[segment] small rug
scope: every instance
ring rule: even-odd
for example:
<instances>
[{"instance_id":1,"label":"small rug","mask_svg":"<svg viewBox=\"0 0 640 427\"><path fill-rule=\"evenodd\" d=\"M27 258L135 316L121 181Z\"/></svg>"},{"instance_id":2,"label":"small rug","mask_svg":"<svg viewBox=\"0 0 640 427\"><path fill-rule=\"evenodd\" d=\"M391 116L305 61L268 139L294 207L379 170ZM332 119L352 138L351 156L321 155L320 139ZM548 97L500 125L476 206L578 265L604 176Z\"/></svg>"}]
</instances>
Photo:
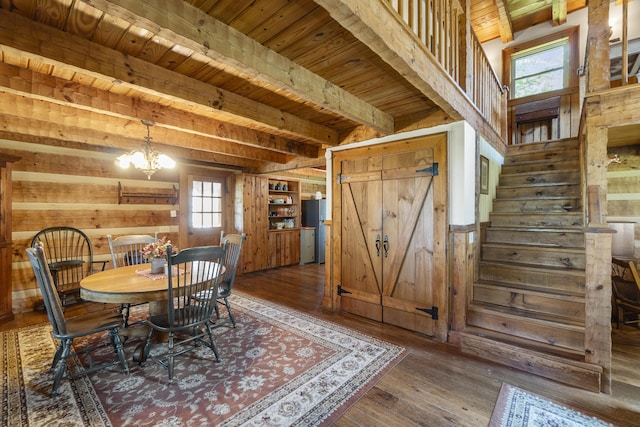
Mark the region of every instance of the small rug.
<instances>
[{"instance_id":1,"label":"small rug","mask_svg":"<svg viewBox=\"0 0 640 427\"><path fill-rule=\"evenodd\" d=\"M0 426L199 426L206 425L229 426L303 426L330 425L367 391L406 354L403 348L328 322L253 297L234 295L231 300L238 328L225 325L214 329L221 359L218 364L209 348L203 347L176 358L174 383L169 385L167 370L149 360L141 366L131 361L132 354L141 339L131 338L125 343L131 373L127 377L118 366L62 383L57 397L49 398L53 376L48 372L55 348L49 324L0 333L0 361L3 371L0 394L3 403L0 415ZM114 357L111 348L106 348L95 360ZM71 370L77 370L79 361L73 361Z\"/></svg>"},{"instance_id":2,"label":"small rug","mask_svg":"<svg viewBox=\"0 0 640 427\"><path fill-rule=\"evenodd\" d=\"M503 383L488 427L531 427L535 426L590 427L612 427L612 425L593 417L588 416L566 407L557 404L541 396L526 391L511 385Z\"/></svg>"}]
</instances>

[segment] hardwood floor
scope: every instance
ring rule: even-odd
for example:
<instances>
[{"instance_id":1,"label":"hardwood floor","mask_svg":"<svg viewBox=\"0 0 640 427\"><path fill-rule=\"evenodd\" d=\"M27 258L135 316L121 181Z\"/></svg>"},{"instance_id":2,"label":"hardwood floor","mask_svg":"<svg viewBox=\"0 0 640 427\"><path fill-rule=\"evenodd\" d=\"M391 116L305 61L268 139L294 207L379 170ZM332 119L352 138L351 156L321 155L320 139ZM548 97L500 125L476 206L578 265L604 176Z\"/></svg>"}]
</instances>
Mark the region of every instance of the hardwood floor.
<instances>
[{"instance_id":1,"label":"hardwood floor","mask_svg":"<svg viewBox=\"0 0 640 427\"><path fill-rule=\"evenodd\" d=\"M506 382L586 413L590 413L620 426L640 426L640 329L626 325L619 330L613 329L613 382L611 395L599 394L577 389L510 368L462 354L449 345L433 341L428 337L395 327L371 321L354 315L330 312L320 306L323 293L324 265L311 264L270 270L237 276L235 289L251 295L284 305L402 346L407 349L407 355L335 424L343 427L362 426L487 426L502 382ZM1 330L47 321L44 313L26 313L17 316L14 321L0 325ZM85 310L102 309L102 304L85 303L68 310L69 315Z\"/></svg>"}]
</instances>

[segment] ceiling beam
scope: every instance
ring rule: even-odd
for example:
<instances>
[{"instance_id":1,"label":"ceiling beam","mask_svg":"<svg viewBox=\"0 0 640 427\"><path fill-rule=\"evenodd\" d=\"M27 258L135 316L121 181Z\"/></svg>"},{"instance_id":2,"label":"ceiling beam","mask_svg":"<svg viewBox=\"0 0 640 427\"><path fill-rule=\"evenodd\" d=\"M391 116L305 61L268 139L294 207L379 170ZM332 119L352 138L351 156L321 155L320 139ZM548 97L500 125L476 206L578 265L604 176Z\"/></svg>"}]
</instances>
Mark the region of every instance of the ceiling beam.
<instances>
[{"instance_id":1,"label":"ceiling beam","mask_svg":"<svg viewBox=\"0 0 640 427\"><path fill-rule=\"evenodd\" d=\"M267 149L285 154L314 158L318 156L318 147L290 140L279 136L253 130L214 119L208 115L199 116L190 112L171 108L131 96L122 95L52 76L41 74L4 63L0 63L0 90L11 93L58 104L131 120L145 119L152 120L158 125L196 135L214 138L251 147Z\"/></svg>"},{"instance_id":2,"label":"ceiling beam","mask_svg":"<svg viewBox=\"0 0 640 427\"><path fill-rule=\"evenodd\" d=\"M565 24L567 20L567 0L552 0L552 25L557 26Z\"/></svg>"},{"instance_id":3,"label":"ceiling beam","mask_svg":"<svg viewBox=\"0 0 640 427\"><path fill-rule=\"evenodd\" d=\"M104 47L81 38L35 22L0 8L0 49L16 56L87 76L109 85L115 84L179 104L186 109L201 109L216 114L217 118L285 136L299 138L320 144L335 145L339 143L337 131L286 112L243 97L222 89Z\"/></svg>"},{"instance_id":4,"label":"ceiling beam","mask_svg":"<svg viewBox=\"0 0 640 427\"><path fill-rule=\"evenodd\" d=\"M261 84L265 87L271 86L283 89L298 98L363 125L368 126L387 134L393 133L394 127L393 117L308 70L209 15L181 0L146 0L144 3L138 0L84 0L87 4L138 27L143 28L177 45L194 51L235 70L235 75L248 77L256 84ZM232 70L224 70L233 74Z\"/></svg>"},{"instance_id":5,"label":"ceiling beam","mask_svg":"<svg viewBox=\"0 0 640 427\"><path fill-rule=\"evenodd\" d=\"M513 34L513 30L509 12L508 13L507 6L504 0L495 0L496 7L497 7L499 22L498 26L502 43L505 44L514 40Z\"/></svg>"},{"instance_id":6,"label":"ceiling beam","mask_svg":"<svg viewBox=\"0 0 640 427\"><path fill-rule=\"evenodd\" d=\"M87 146L93 147L95 151L114 153L114 158L124 151L128 151L127 146L137 147L135 139L120 137L89 129L76 127L63 127L50 123L29 118L10 116L0 114L0 137L5 139L71 148L87 149ZM157 148L178 161L193 162L203 162L231 167L239 168L246 171L255 170L260 163L259 161L220 154L161 144L156 144Z\"/></svg>"},{"instance_id":7,"label":"ceiling beam","mask_svg":"<svg viewBox=\"0 0 640 427\"><path fill-rule=\"evenodd\" d=\"M0 105L0 114L7 116L28 117L59 128L58 133L63 133L65 128L87 129L113 135L112 142L118 145L112 145L127 151L138 148L146 135L146 129L140 121L108 116L93 112L39 100L27 98L4 92L2 96L3 101ZM284 163L289 160L286 155L269 150L253 148L249 149L240 145L198 135L191 135L161 127L154 127L151 133L154 143L217 153L233 157L248 158L269 162ZM95 143L102 143L107 142L103 140ZM79 142L90 142L82 139Z\"/></svg>"}]
</instances>

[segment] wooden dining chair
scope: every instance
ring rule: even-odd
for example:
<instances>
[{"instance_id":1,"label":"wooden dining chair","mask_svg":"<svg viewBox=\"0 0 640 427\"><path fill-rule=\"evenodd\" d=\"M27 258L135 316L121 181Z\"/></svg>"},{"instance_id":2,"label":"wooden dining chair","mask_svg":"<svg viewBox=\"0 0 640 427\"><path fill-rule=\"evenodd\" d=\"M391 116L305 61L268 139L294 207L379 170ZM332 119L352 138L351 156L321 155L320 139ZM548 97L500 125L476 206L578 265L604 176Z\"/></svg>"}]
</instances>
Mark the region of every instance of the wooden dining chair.
<instances>
[{"instance_id":1,"label":"wooden dining chair","mask_svg":"<svg viewBox=\"0 0 640 427\"><path fill-rule=\"evenodd\" d=\"M69 318L65 318L61 301L52 277L42 244L36 243L35 247L26 250L30 262L43 298L47 314L52 327L53 336L59 343L50 369L54 374L53 386L50 394L52 397L56 395L61 381L97 371L101 369L119 364L127 375L129 371L121 340L118 334L120 323L120 316L113 312L94 312ZM94 365L93 358L88 355L101 347L112 345L117 356L116 360ZM74 351L73 344L74 339L91 335L100 334L106 331L108 332L108 339L99 341L96 345ZM77 355L87 355L85 361L90 365L79 372L64 374L67 367L67 360Z\"/></svg>"},{"instance_id":2,"label":"wooden dining chair","mask_svg":"<svg viewBox=\"0 0 640 427\"><path fill-rule=\"evenodd\" d=\"M634 261L621 260L617 258L612 258L612 265L613 270L612 279L612 306L618 329L620 328L620 324L631 324L640 325L640 276L635 265Z\"/></svg>"},{"instance_id":3,"label":"wooden dining chair","mask_svg":"<svg viewBox=\"0 0 640 427\"><path fill-rule=\"evenodd\" d=\"M142 250L149 244L157 241L157 232L154 236L141 234L120 236L115 238L111 235L107 235L108 244L110 250L113 268L118 268L126 266L144 264L150 262L142 255ZM120 308L123 318L123 327L129 327L129 320L131 304L121 304Z\"/></svg>"},{"instance_id":4,"label":"wooden dining chair","mask_svg":"<svg viewBox=\"0 0 640 427\"><path fill-rule=\"evenodd\" d=\"M154 355L153 360L168 369L169 382L173 382L175 357L199 347L202 343L213 351L216 361L220 361L218 349L212 333L210 322L216 302L216 298L222 275L225 249L220 246L195 247L181 250L178 254L173 254L172 247L167 247L168 273L167 312L148 316L147 323L150 329L140 361L143 362L148 359L154 334L160 332L168 334L168 350L159 355ZM195 302L193 295L203 292L209 293L215 297Z\"/></svg>"},{"instance_id":5,"label":"wooden dining chair","mask_svg":"<svg viewBox=\"0 0 640 427\"><path fill-rule=\"evenodd\" d=\"M220 304L224 304L227 310L231 322L234 328L236 327L236 321L228 299L230 297L236 274L239 260L243 243L246 238L246 234L225 234L222 231L221 240L221 244L226 250L223 264L225 268L221 282L218 290L217 301ZM220 314L218 304L215 307L216 319L220 321Z\"/></svg>"},{"instance_id":6,"label":"wooden dining chair","mask_svg":"<svg viewBox=\"0 0 640 427\"><path fill-rule=\"evenodd\" d=\"M223 262L224 268L224 272L218 290L216 299L217 303L214 305L216 317L212 322L219 326L220 316L219 305L225 305L229 318L229 320L235 329L236 321L228 298L230 297L237 270L238 264L243 243L246 238L246 234L226 234L222 231L221 238L221 246L225 248L225 257ZM211 298L211 293L202 292L194 296L195 301Z\"/></svg>"},{"instance_id":7,"label":"wooden dining chair","mask_svg":"<svg viewBox=\"0 0 640 427\"><path fill-rule=\"evenodd\" d=\"M93 273L95 263L101 263L104 270L106 262L93 262L93 248L90 240L84 232L76 228L67 226L58 226L44 229L40 231L32 238L31 247L33 247L38 243L42 244L43 250L48 261L54 284L64 307L79 300L80 282L83 278Z\"/></svg>"}]
</instances>

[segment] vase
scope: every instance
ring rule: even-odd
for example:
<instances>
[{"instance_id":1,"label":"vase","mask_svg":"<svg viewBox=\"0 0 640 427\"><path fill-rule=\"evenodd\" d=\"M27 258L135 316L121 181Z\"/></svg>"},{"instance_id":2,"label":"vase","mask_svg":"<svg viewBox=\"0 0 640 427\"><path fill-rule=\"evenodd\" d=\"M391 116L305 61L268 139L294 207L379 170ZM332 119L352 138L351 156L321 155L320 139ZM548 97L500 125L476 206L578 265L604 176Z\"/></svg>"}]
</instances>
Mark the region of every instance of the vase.
<instances>
[{"instance_id":1,"label":"vase","mask_svg":"<svg viewBox=\"0 0 640 427\"><path fill-rule=\"evenodd\" d=\"M154 274L159 274L164 273L164 266L166 262L167 261L163 258L152 258L150 263L151 269L151 273Z\"/></svg>"}]
</instances>

